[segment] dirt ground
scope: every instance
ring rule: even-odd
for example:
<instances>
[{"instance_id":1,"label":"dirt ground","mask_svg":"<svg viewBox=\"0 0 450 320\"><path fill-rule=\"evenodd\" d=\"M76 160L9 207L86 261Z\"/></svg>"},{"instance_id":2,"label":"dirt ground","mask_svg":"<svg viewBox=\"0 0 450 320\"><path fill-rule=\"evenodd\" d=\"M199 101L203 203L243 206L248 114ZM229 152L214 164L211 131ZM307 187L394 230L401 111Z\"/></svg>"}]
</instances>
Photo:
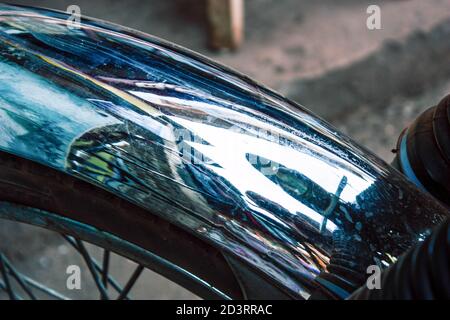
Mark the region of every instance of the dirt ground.
<instances>
[{"instance_id":1,"label":"dirt ground","mask_svg":"<svg viewBox=\"0 0 450 320\"><path fill-rule=\"evenodd\" d=\"M203 1L181 0L165 1L49 0L35 1L10 1L11 3L28 4L64 10L71 4L79 5L83 14L111 21L144 31L192 49L230 66L289 97L312 110L387 161L392 159L391 151L401 130L423 110L436 103L450 91L450 0L400 0L396 1L334 0L246 0L246 19L245 42L237 52L210 52L207 47L207 34ZM61 269L57 257L72 257L59 240L38 235L45 245L34 259L27 259L25 253L22 261L23 269L29 269L37 261L46 269L49 264ZM194 297L174 284L169 284L158 276L148 272L145 282L138 291L150 298L176 299ZM0 230L18 251L30 252L29 237L34 232L22 231L10 232L13 228L3 223ZM368 4L378 4L381 8L382 30L368 30L366 26ZM134 269L125 262L119 262L115 268L118 274L129 274ZM91 297L90 286L82 297ZM63 281L61 276L52 283ZM10 235L22 236L24 241Z\"/></svg>"}]
</instances>

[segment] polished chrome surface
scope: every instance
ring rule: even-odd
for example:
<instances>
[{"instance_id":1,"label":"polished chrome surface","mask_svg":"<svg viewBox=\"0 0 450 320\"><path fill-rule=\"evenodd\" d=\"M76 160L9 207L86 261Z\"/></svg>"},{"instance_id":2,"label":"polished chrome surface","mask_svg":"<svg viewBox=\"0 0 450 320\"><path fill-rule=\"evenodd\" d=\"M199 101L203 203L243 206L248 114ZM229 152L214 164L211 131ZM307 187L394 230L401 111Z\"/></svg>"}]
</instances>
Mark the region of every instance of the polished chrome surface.
<instances>
[{"instance_id":1,"label":"polished chrome surface","mask_svg":"<svg viewBox=\"0 0 450 320\"><path fill-rule=\"evenodd\" d=\"M427 236L431 227L444 219L448 212L431 198L417 189L392 168L304 109L236 73L193 53L136 31L94 20L83 18L80 28L68 27L66 14L42 10L1 5L0 10L0 149L34 160L101 186L196 234L246 264L252 266L293 297L308 299L319 285L343 297L349 292L334 285L329 276L345 279L363 275L368 265L388 266L411 245Z\"/></svg>"}]
</instances>

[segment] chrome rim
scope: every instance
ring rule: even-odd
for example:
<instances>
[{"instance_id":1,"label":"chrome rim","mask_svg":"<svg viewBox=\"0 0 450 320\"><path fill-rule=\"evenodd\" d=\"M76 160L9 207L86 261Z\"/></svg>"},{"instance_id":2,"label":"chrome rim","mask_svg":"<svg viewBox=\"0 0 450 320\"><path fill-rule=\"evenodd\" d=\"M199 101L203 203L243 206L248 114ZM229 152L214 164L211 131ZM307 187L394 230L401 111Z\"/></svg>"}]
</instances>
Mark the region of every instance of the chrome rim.
<instances>
[{"instance_id":1,"label":"chrome rim","mask_svg":"<svg viewBox=\"0 0 450 320\"><path fill-rule=\"evenodd\" d=\"M228 296L196 276L157 255L118 237L85 224L42 210L6 202L0 202L0 219L8 220L44 228L50 232L59 233L64 241L81 257L98 292L99 299L106 300L126 300L134 298L130 293L145 269L152 270L177 283L191 292L200 293L202 298L213 298L230 299ZM32 299L51 299L66 300L70 298L22 272L14 265L14 261L0 250L0 291L6 293L6 297L13 300ZM137 264L133 271L126 281L122 281L122 286L111 273L111 257L112 253L116 254ZM100 259L93 256L87 247L86 243L90 246L95 246L101 249Z\"/></svg>"}]
</instances>

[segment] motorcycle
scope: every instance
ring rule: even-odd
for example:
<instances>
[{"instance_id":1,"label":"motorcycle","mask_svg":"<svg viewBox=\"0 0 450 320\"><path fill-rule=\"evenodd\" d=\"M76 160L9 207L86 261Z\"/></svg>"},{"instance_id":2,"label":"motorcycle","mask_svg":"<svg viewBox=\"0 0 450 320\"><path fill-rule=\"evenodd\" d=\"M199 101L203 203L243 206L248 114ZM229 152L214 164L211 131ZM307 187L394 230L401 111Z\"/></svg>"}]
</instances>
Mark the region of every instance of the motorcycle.
<instances>
[{"instance_id":1,"label":"motorcycle","mask_svg":"<svg viewBox=\"0 0 450 320\"><path fill-rule=\"evenodd\" d=\"M404 253L417 245L428 246L430 239L445 239L443 231L433 237L432 230L447 221L449 214L448 158L439 159L440 149L421 136L419 128L430 127L426 135L434 139L432 114L439 108L439 127L449 128L449 107L444 101L401 136L395 169L304 108L238 73L186 49L137 31L84 16L78 28L69 27L66 13L37 8L0 5L0 218L38 226L61 233L86 261L102 299L110 298L108 283L115 288L120 299L125 299L143 268L149 268L206 299L341 299L371 296L356 290L366 283L368 267L393 270ZM65 297L18 272L5 254L0 254L2 277L0 285L12 299L20 298L11 282L15 280L29 298L34 298L33 290L39 290L54 298ZM115 286L108 273L109 252L114 252L138 263L138 267L124 289ZM83 242L92 243L104 249L103 262L98 264L89 254ZM440 143L448 147L448 135L438 135ZM449 274L444 265L438 272ZM450 293L447 287L438 292Z\"/></svg>"}]
</instances>

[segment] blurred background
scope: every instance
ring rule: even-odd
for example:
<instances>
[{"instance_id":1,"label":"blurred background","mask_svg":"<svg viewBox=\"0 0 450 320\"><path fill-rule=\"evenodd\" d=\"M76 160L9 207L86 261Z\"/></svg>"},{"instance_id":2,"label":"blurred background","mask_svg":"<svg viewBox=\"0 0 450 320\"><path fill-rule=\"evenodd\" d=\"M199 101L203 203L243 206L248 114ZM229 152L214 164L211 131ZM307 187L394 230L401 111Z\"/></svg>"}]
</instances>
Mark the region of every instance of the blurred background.
<instances>
[{"instance_id":1,"label":"blurred background","mask_svg":"<svg viewBox=\"0 0 450 320\"><path fill-rule=\"evenodd\" d=\"M388 162L392 159L391 149L395 147L398 136L402 129L422 111L435 104L450 91L450 0L398 0L394 1L336 0L143 0L24 0L8 2L15 4L39 6L66 11L69 5L79 5L82 14L110 21L149 33L201 53L231 67L294 100L322 117ZM36 262L45 270L51 266L58 268L58 256L72 257L59 239L38 235L38 241L33 240L33 252L41 252L34 260L21 255L23 268L33 269ZM194 297L184 290L148 271L144 283L137 290L149 298L177 299ZM6 245L13 242L17 248L25 252L29 249L31 231L0 224L0 235L7 237L0 242ZM381 10L381 29L369 30L366 23L369 15L366 11L369 5L378 5ZM129 262L118 262L115 270L125 278L133 269ZM60 278L51 280L56 286L65 281L63 271ZM82 297L90 297L88 287L82 292Z\"/></svg>"}]
</instances>

